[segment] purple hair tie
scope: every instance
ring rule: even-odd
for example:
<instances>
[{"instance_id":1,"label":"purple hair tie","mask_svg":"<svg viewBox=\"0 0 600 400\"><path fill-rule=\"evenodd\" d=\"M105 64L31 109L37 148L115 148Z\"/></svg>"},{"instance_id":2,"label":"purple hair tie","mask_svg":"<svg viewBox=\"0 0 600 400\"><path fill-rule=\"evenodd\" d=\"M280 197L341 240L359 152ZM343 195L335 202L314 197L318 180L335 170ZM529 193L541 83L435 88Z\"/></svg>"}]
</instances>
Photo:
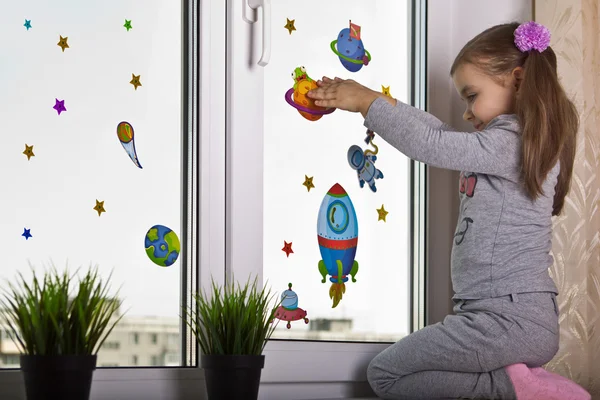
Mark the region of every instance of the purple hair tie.
<instances>
[{"instance_id":1,"label":"purple hair tie","mask_svg":"<svg viewBox=\"0 0 600 400\"><path fill-rule=\"evenodd\" d=\"M533 21L532 21L521 24L515 31L514 34L515 39L514 42L517 48L522 52L527 52L532 50L536 50L541 53L550 45L550 31L544 26Z\"/></svg>"}]
</instances>

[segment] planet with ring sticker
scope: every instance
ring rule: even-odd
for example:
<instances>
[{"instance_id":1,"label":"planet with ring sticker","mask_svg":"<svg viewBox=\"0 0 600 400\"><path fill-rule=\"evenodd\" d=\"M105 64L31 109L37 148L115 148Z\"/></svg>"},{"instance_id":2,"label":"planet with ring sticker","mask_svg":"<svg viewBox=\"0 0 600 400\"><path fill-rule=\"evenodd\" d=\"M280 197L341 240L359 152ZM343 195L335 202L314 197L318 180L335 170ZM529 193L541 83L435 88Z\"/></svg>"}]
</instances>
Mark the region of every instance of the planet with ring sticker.
<instances>
[{"instance_id":1,"label":"planet with ring sticker","mask_svg":"<svg viewBox=\"0 0 600 400\"><path fill-rule=\"evenodd\" d=\"M332 113L336 108L328 108L317 106L313 100L306 95L309 91L317 88L316 82L307 75L305 66L301 66L296 68L292 73L292 77L294 80L294 86L285 92L285 99L287 103L293 107L306 119L310 121L317 121L324 115Z\"/></svg>"},{"instance_id":2,"label":"planet with ring sticker","mask_svg":"<svg viewBox=\"0 0 600 400\"><path fill-rule=\"evenodd\" d=\"M343 66L350 72L358 72L364 66L368 65L371 60L371 55L365 48L361 36L361 27L350 22L350 27L342 29L338 35L337 39L331 42L330 46L332 51L338 56Z\"/></svg>"}]
</instances>

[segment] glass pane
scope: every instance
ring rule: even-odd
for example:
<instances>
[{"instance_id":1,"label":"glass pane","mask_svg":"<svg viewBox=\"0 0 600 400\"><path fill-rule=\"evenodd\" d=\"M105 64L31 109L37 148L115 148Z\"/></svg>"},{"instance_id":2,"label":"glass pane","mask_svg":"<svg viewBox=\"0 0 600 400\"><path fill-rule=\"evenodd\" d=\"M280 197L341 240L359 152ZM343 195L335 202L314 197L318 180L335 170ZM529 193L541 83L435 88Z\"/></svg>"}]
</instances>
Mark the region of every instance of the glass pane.
<instances>
[{"instance_id":1,"label":"glass pane","mask_svg":"<svg viewBox=\"0 0 600 400\"><path fill-rule=\"evenodd\" d=\"M64 0L57 2L37 1L5 3L0 14L0 44L3 54L0 78L0 133L0 175L3 189L0 201L0 240L4 250L0 278L14 281L18 272L30 277L29 262L40 274L52 261L60 272L68 264L71 271L97 264L102 277L107 278L112 271L113 294L120 287L124 317L99 351L98 366L179 366L181 361L180 339L180 277L183 254L175 258L188 239L182 236L182 154L182 93L182 3L164 0L145 2L113 2ZM5 331L1 334L0 367L18 367L17 350Z\"/></svg>"},{"instance_id":2,"label":"glass pane","mask_svg":"<svg viewBox=\"0 0 600 400\"><path fill-rule=\"evenodd\" d=\"M272 4L272 58L265 71L264 205L264 278L270 287L284 295L285 299L274 338L356 341L396 341L410 332L410 161L376 135L369 145L362 116L338 110L328 114L307 103L303 93L323 76L352 79L377 91L384 91L403 102L409 102L409 1L388 0L366 1L331 0L327 1L309 1L300 7L293 1L277 1ZM337 280L339 263L342 269L342 284ZM339 304L335 305L336 292L342 294ZM352 146L353 157L351 165L347 156Z\"/></svg>"}]
</instances>

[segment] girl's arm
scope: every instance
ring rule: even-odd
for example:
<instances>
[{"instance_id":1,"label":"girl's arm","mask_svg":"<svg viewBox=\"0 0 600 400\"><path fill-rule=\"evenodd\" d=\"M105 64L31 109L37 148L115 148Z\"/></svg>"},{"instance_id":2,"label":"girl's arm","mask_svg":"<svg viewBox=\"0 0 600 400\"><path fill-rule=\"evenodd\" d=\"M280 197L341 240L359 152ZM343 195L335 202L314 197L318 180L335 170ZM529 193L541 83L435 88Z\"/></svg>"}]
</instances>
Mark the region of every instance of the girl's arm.
<instances>
[{"instance_id":1,"label":"girl's arm","mask_svg":"<svg viewBox=\"0 0 600 400\"><path fill-rule=\"evenodd\" d=\"M518 178L520 159L520 139L518 123L516 117L506 115L498 117L491 121L485 131L470 133L445 130L447 126L430 114L398 101L395 107L384 99L378 98L369 106L364 125L378 134L385 140L408 157L436 167L460 171L466 171L500 176L511 179Z\"/></svg>"},{"instance_id":2,"label":"girl's arm","mask_svg":"<svg viewBox=\"0 0 600 400\"><path fill-rule=\"evenodd\" d=\"M454 130L454 128L438 119L437 117L432 114L416 108L417 107L409 107L407 110L413 118L422 118L424 123L426 123L430 126L437 129L441 129L443 131L450 131ZM406 104L396 100L396 107L402 107L406 106Z\"/></svg>"}]
</instances>

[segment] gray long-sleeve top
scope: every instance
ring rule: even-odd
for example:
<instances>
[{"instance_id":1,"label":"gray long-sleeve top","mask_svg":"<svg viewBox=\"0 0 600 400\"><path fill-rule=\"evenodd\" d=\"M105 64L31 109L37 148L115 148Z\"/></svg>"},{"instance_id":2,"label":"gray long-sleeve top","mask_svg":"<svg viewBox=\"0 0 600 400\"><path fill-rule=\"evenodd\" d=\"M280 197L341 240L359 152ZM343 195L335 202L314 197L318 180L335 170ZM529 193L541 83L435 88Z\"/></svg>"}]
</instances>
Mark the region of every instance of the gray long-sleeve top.
<instances>
[{"instance_id":1,"label":"gray long-sleeve top","mask_svg":"<svg viewBox=\"0 0 600 400\"><path fill-rule=\"evenodd\" d=\"M451 261L451 274L454 293L453 299L473 299L497 297L513 293L546 291L558 294L557 288L548 271L553 261L551 254L552 224L551 219L554 191L560 167L558 163L548 174L543 186L543 194L533 201L529 198L520 180L521 134L516 115L501 115L492 120L483 131L471 133L454 131L430 114L398 101L395 107L379 97L369 108L364 124L408 157L435 167L461 171L459 185L460 211L453 241Z\"/></svg>"}]
</instances>

